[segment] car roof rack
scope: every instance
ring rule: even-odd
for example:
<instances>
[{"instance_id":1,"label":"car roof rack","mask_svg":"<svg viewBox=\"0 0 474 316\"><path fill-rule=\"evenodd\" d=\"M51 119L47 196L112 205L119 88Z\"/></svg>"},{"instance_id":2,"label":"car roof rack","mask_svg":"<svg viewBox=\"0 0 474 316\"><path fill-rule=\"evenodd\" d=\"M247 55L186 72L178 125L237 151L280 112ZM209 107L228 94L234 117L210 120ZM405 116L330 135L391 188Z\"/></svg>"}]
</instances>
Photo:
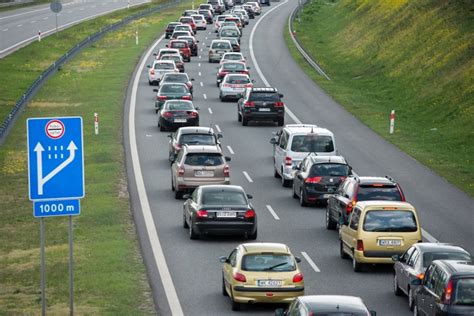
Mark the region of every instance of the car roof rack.
<instances>
[{"instance_id":1,"label":"car roof rack","mask_svg":"<svg viewBox=\"0 0 474 316\"><path fill-rule=\"evenodd\" d=\"M395 183L397 182L389 175L385 175L385 178Z\"/></svg>"}]
</instances>

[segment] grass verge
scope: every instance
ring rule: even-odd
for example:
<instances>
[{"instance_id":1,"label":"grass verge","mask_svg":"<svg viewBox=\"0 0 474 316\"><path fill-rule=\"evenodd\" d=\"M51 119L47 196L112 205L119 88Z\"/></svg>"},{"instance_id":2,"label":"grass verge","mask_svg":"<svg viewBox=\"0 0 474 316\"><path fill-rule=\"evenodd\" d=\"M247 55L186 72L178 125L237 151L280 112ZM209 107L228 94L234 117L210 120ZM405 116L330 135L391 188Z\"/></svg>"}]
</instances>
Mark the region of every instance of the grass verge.
<instances>
[{"instance_id":1,"label":"grass verge","mask_svg":"<svg viewBox=\"0 0 474 316\"><path fill-rule=\"evenodd\" d=\"M145 48L162 32L166 23L177 18L190 1L176 7L136 21L108 35L78 55L58 73L50 79L22 114L0 151L0 207L2 214L0 221L0 314L37 314L40 310L39 275L39 223L32 215L32 205L28 198L27 163L25 121L29 117L66 116L83 116L84 122L86 196L81 203L81 215L74 218L75 240L75 306L78 314L106 314L129 315L154 313L154 308L141 256L139 250L129 204L122 141L122 109L128 81L136 64ZM68 314L67 227L67 218L51 218L46 220L47 308L49 313ZM45 39L53 47L64 47L65 43L56 43L74 38L75 27L58 36ZM99 112L101 125L100 135L94 135L93 112ZM124 16L122 11L100 19L116 20ZM20 56L28 57L21 51L8 57L20 63ZM135 45L135 31L138 27L140 37L139 46ZM27 50L35 56L43 56L38 52L32 47ZM78 32L87 32L85 26L78 26ZM42 62L42 57L34 57L38 61ZM9 80L17 81L13 75Z\"/></svg>"},{"instance_id":2,"label":"grass verge","mask_svg":"<svg viewBox=\"0 0 474 316\"><path fill-rule=\"evenodd\" d=\"M336 1L314 0L304 8L300 23L295 21L294 26L298 38L307 51L315 58L332 80L328 81L316 73L295 48L287 31L285 31L285 38L292 55L306 73L340 104L375 131L470 195L474 197L474 131L471 126L474 119L474 84L471 76L474 71L473 48L473 11L468 9L468 0L454 3L436 2L425 0L412 2L407 0L376 2L366 1ZM388 135L388 120L391 109L397 111L396 132L392 135Z\"/></svg>"}]
</instances>

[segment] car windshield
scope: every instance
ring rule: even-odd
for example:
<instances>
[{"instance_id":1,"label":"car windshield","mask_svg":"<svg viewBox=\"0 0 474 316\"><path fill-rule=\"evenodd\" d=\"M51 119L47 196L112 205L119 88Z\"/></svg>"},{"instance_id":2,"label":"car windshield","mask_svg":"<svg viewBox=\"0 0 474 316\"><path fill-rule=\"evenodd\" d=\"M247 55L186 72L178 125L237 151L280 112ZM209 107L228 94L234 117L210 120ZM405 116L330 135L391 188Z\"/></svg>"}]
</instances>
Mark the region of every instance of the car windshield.
<instances>
[{"instance_id":1,"label":"car windshield","mask_svg":"<svg viewBox=\"0 0 474 316\"><path fill-rule=\"evenodd\" d=\"M218 43L213 43L212 46L213 49L230 49L230 43L228 42L216 42Z\"/></svg>"},{"instance_id":2,"label":"car windshield","mask_svg":"<svg viewBox=\"0 0 474 316\"><path fill-rule=\"evenodd\" d=\"M224 63L223 65L223 69L226 70L245 70L245 65L238 63Z\"/></svg>"},{"instance_id":3,"label":"car windshield","mask_svg":"<svg viewBox=\"0 0 474 316\"><path fill-rule=\"evenodd\" d=\"M184 163L187 165L196 166L218 166L223 164L224 162L222 155L218 153L189 153L187 155Z\"/></svg>"},{"instance_id":4,"label":"car windshield","mask_svg":"<svg viewBox=\"0 0 474 316\"><path fill-rule=\"evenodd\" d=\"M178 31L173 33L173 38L177 38L179 36L188 36L189 34L189 32L187 31Z\"/></svg>"},{"instance_id":5,"label":"car windshield","mask_svg":"<svg viewBox=\"0 0 474 316\"><path fill-rule=\"evenodd\" d=\"M178 25L180 26L176 26L175 29L177 31L189 31L189 26L187 25Z\"/></svg>"},{"instance_id":6,"label":"car windshield","mask_svg":"<svg viewBox=\"0 0 474 316\"><path fill-rule=\"evenodd\" d=\"M171 75L167 75L163 78L163 82L169 82L186 83L188 81L186 77L187 76L181 75L177 75L169 76Z\"/></svg>"},{"instance_id":7,"label":"car windshield","mask_svg":"<svg viewBox=\"0 0 474 316\"><path fill-rule=\"evenodd\" d=\"M424 268L428 267L431 263L432 261L437 260L452 260L471 261L471 258L469 254L462 252L455 252L441 251L438 251L434 252L429 252L423 253L423 266Z\"/></svg>"},{"instance_id":8,"label":"car windshield","mask_svg":"<svg viewBox=\"0 0 474 316\"><path fill-rule=\"evenodd\" d=\"M409 211L397 210L375 210L373 211L368 211L365 216L363 227L364 231L371 232L414 232L418 230L417 225L415 217L413 212Z\"/></svg>"},{"instance_id":9,"label":"car windshield","mask_svg":"<svg viewBox=\"0 0 474 316\"><path fill-rule=\"evenodd\" d=\"M310 172L310 176L340 176L338 177L344 176L344 177L349 175L350 169L348 165L342 164L325 163L323 164L316 164L312 166Z\"/></svg>"},{"instance_id":10,"label":"car windshield","mask_svg":"<svg viewBox=\"0 0 474 316\"><path fill-rule=\"evenodd\" d=\"M187 93L187 89L183 85L179 85L165 84L167 85L163 85L160 90L160 93L178 93L182 94Z\"/></svg>"},{"instance_id":11,"label":"car windshield","mask_svg":"<svg viewBox=\"0 0 474 316\"><path fill-rule=\"evenodd\" d=\"M395 201L401 201L402 199L400 192L396 186L392 185L361 185L359 188L357 195L357 200L360 201L382 200Z\"/></svg>"},{"instance_id":12,"label":"car windshield","mask_svg":"<svg viewBox=\"0 0 474 316\"><path fill-rule=\"evenodd\" d=\"M333 141L331 136L319 135L311 133L306 135L294 135L291 147L291 151L296 152L330 152L334 151L334 146Z\"/></svg>"},{"instance_id":13,"label":"car windshield","mask_svg":"<svg viewBox=\"0 0 474 316\"><path fill-rule=\"evenodd\" d=\"M275 102L279 102L280 100L279 96L277 93L267 92L252 92L250 96L249 101L258 101Z\"/></svg>"},{"instance_id":14,"label":"car windshield","mask_svg":"<svg viewBox=\"0 0 474 316\"><path fill-rule=\"evenodd\" d=\"M223 58L225 60L241 60L243 59L241 55L235 54L225 54Z\"/></svg>"},{"instance_id":15,"label":"car windshield","mask_svg":"<svg viewBox=\"0 0 474 316\"><path fill-rule=\"evenodd\" d=\"M170 101L165 103L164 108L166 110L194 110L194 108L191 102L179 101Z\"/></svg>"},{"instance_id":16,"label":"car windshield","mask_svg":"<svg viewBox=\"0 0 474 316\"><path fill-rule=\"evenodd\" d=\"M156 69L173 69L175 68L173 64L171 63L156 63L154 67Z\"/></svg>"},{"instance_id":17,"label":"car windshield","mask_svg":"<svg viewBox=\"0 0 474 316\"><path fill-rule=\"evenodd\" d=\"M207 190L202 192L202 204L209 205L247 205L247 201L245 196L243 192L233 191L225 191L221 190L217 191L209 191Z\"/></svg>"},{"instance_id":18,"label":"car windshield","mask_svg":"<svg viewBox=\"0 0 474 316\"><path fill-rule=\"evenodd\" d=\"M457 280L455 287L453 303L455 305L466 305L473 306L474 304L474 278L463 278Z\"/></svg>"},{"instance_id":19,"label":"car windshield","mask_svg":"<svg viewBox=\"0 0 474 316\"><path fill-rule=\"evenodd\" d=\"M222 29L221 36L224 37L232 37L237 36L239 35L237 30L224 29L223 31Z\"/></svg>"},{"instance_id":20,"label":"car windshield","mask_svg":"<svg viewBox=\"0 0 474 316\"><path fill-rule=\"evenodd\" d=\"M296 271L296 266L292 257L292 256L285 254L261 253L263 254L251 254L245 255L242 259L242 263L241 268L245 271L271 271L275 272L292 271Z\"/></svg>"},{"instance_id":21,"label":"car windshield","mask_svg":"<svg viewBox=\"0 0 474 316\"><path fill-rule=\"evenodd\" d=\"M215 137L211 134L182 134L179 141L180 144L199 145L215 145L216 143Z\"/></svg>"},{"instance_id":22,"label":"car windshield","mask_svg":"<svg viewBox=\"0 0 474 316\"><path fill-rule=\"evenodd\" d=\"M233 77L228 77L226 80L227 83L232 84L246 84L250 83L250 79L248 77L244 76L231 76Z\"/></svg>"},{"instance_id":23,"label":"car windshield","mask_svg":"<svg viewBox=\"0 0 474 316\"><path fill-rule=\"evenodd\" d=\"M199 15L193 15L192 18L193 16L194 20L199 20L199 21L203 20L203 16Z\"/></svg>"}]
</instances>

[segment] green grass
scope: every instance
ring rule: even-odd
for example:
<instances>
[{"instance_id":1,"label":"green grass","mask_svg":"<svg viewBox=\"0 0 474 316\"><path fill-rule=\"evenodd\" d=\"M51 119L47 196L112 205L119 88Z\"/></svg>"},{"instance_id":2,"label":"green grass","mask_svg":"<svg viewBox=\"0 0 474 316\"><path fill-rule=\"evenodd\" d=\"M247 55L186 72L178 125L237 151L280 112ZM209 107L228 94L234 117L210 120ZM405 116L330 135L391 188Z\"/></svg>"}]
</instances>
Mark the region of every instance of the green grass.
<instances>
[{"instance_id":1,"label":"green grass","mask_svg":"<svg viewBox=\"0 0 474 316\"><path fill-rule=\"evenodd\" d=\"M474 60L472 56L474 39L473 35L474 23L473 8L467 1L444 2L427 0L413 1L404 0L390 1L330 1L314 0L304 8L300 22L295 21L294 26L299 40L332 79L328 81L316 73L298 53L285 30L285 38L293 56L308 75L337 101L375 131L470 195L474 196L474 126ZM392 109L397 110L396 134L388 135L388 124L389 114Z\"/></svg>"},{"instance_id":2,"label":"green grass","mask_svg":"<svg viewBox=\"0 0 474 316\"><path fill-rule=\"evenodd\" d=\"M27 159L26 146L25 119L31 117L64 116L83 116L84 125L86 197L81 201L81 215L74 218L75 242L75 306L78 314L101 314L121 315L154 314L154 308L129 205L122 139L122 109L128 81L143 51L162 31L166 23L177 18L184 8L190 6L188 1L173 9L143 18L108 35L78 55L49 80L22 114L0 151L0 208L2 212L0 219L0 314L38 314L40 310L39 275L39 221L32 216L32 204L28 199ZM68 313L67 218L50 218L45 220L46 224L47 300L49 313L64 314ZM46 47L51 47L54 55L59 55L61 50L76 39L75 34L88 32L83 26L78 26L57 37L52 36L42 42L43 47L28 47L2 60L2 77L10 78L12 88L18 80L11 73L16 67L3 68L8 64L22 63L22 57L29 60L24 63L43 62L44 55L40 51ZM93 124L94 111L100 114L100 135L94 135ZM124 12L118 12L106 18L109 22L124 17ZM134 33L138 26L141 43L136 47Z\"/></svg>"}]
</instances>

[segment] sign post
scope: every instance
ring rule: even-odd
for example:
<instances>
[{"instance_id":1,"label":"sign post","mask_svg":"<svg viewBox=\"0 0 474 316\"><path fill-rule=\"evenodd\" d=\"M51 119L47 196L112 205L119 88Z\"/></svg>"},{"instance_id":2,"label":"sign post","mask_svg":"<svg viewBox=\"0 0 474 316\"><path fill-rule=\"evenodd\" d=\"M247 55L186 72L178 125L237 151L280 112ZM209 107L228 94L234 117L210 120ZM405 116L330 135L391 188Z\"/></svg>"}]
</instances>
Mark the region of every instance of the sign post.
<instances>
[{"instance_id":1,"label":"sign post","mask_svg":"<svg viewBox=\"0 0 474 316\"><path fill-rule=\"evenodd\" d=\"M83 123L81 117L58 117L56 118L31 118L27 120L29 197L33 204L33 216L40 218L40 248L41 266L40 270L41 288L42 316L46 313L45 276L45 245L44 218L54 216L69 216L69 251L70 315L74 314L73 251L73 235L72 216L80 214L80 205L79 200L85 196L84 181Z\"/></svg>"},{"instance_id":2,"label":"sign post","mask_svg":"<svg viewBox=\"0 0 474 316\"><path fill-rule=\"evenodd\" d=\"M50 7L51 11L55 13L56 27L56 35L58 31L58 13L61 12L62 8L62 4L59 0L55 0L51 2Z\"/></svg>"}]
</instances>

